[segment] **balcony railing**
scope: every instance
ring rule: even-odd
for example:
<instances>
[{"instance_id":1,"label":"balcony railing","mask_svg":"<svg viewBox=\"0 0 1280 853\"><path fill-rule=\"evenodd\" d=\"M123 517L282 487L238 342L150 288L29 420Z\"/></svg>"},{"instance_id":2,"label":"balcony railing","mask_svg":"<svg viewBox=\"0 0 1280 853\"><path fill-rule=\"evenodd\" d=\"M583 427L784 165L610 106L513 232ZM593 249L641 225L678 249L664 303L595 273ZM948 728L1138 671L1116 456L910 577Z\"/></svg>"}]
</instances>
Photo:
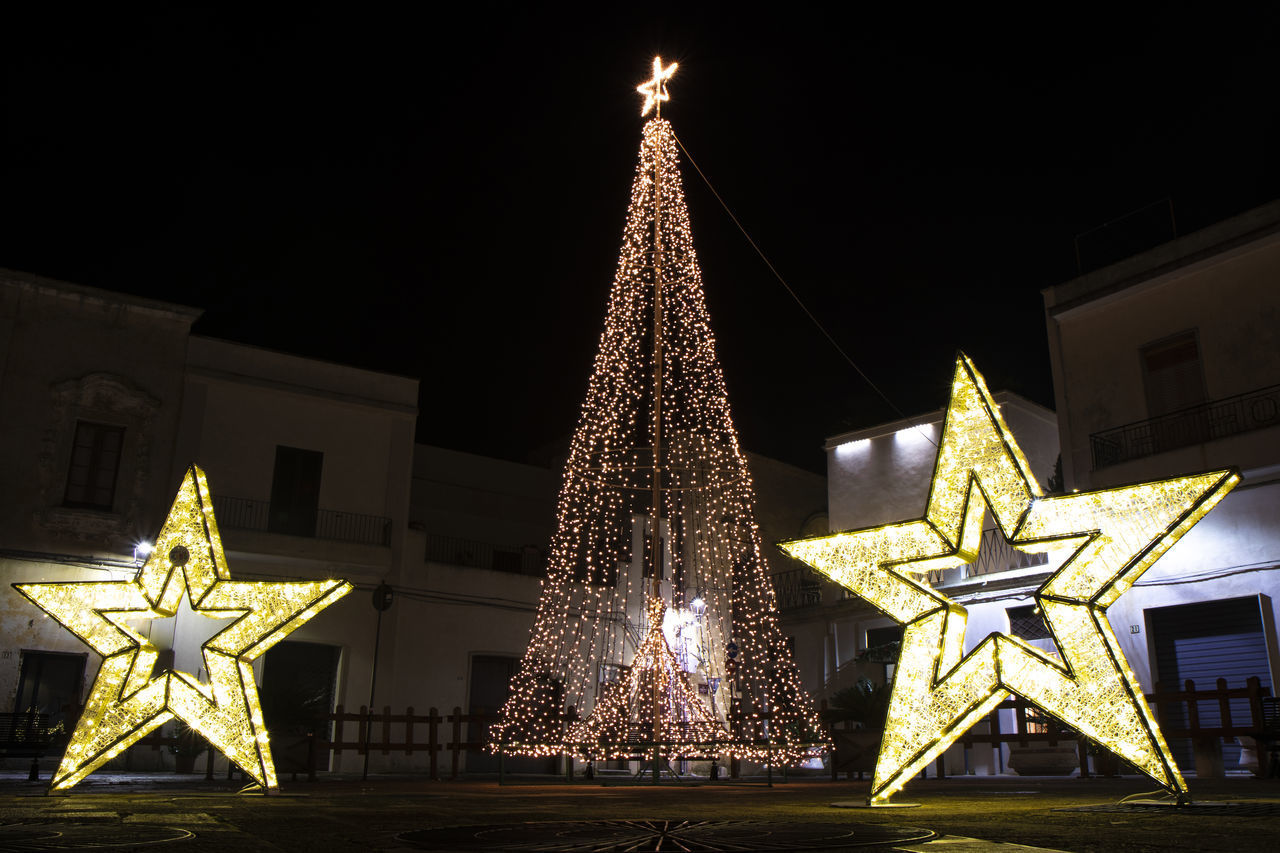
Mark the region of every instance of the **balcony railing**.
<instances>
[{"instance_id":1,"label":"balcony railing","mask_svg":"<svg viewBox=\"0 0 1280 853\"><path fill-rule=\"evenodd\" d=\"M776 573L772 577L779 610L783 611L821 604L821 584L809 569L794 569Z\"/></svg>"},{"instance_id":2,"label":"balcony railing","mask_svg":"<svg viewBox=\"0 0 1280 853\"><path fill-rule=\"evenodd\" d=\"M427 534L425 560L455 566L487 569L517 574L541 576L546 572L546 554L542 549L530 546L501 546L469 539L438 534Z\"/></svg>"},{"instance_id":3,"label":"balcony railing","mask_svg":"<svg viewBox=\"0 0 1280 853\"><path fill-rule=\"evenodd\" d=\"M998 528L990 528L983 531L978 555L975 561L969 564L962 574L964 578L968 578L1029 568L1048 564L1048 555L1042 552L1024 552L1013 547Z\"/></svg>"},{"instance_id":4,"label":"balcony railing","mask_svg":"<svg viewBox=\"0 0 1280 853\"><path fill-rule=\"evenodd\" d=\"M223 528L279 533L318 539L389 547L391 539L391 518L321 509L315 510L275 507L268 501L254 500L231 496L219 495L214 497L214 508L219 526Z\"/></svg>"},{"instance_id":5,"label":"balcony railing","mask_svg":"<svg viewBox=\"0 0 1280 853\"><path fill-rule=\"evenodd\" d=\"M1094 470L1172 450L1280 424L1280 385L1275 385L1093 434L1090 439Z\"/></svg>"}]
</instances>

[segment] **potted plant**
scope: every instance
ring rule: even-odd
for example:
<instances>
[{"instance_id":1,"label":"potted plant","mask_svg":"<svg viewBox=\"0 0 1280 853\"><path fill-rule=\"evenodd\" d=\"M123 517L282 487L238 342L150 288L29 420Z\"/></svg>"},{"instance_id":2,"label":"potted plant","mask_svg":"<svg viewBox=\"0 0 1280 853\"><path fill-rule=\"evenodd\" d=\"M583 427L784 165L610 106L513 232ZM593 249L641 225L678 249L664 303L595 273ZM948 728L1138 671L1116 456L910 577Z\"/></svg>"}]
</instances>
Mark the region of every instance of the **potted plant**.
<instances>
[{"instance_id":1,"label":"potted plant","mask_svg":"<svg viewBox=\"0 0 1280 853\"><path fill-rule=\"evenodd\" d=\"M822 713L823 722L830 726L831 738L835 748L832 758L833 774L842 771L860 774L873 771L886 720L891 690L887 685L878 685L866 678L861 678L851 687L837 691L830 696Z\"/></svg>"}]
</instances>

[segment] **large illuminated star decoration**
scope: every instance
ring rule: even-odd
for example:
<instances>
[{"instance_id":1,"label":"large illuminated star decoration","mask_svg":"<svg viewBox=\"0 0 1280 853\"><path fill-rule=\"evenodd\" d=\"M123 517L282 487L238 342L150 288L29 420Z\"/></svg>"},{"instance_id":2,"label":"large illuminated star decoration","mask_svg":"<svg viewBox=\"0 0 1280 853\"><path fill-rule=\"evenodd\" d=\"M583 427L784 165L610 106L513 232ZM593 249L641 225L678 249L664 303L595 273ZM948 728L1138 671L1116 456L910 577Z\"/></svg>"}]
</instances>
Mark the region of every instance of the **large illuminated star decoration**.
<instances>
[{"instance_id":1,"label":"large illuminated star decoration","mask_svg":"<svg viewBox=\"0 0 1280 853\"><path fill-rule=\"evenodd\" d=\"M666 83L676 72L678 64L674 62L664 68L660 57L655 56L653 64L653 78L636 88L638 93L645 96L641 114L643 117L656 108L656 114L660 116L662 102L668 101L670 97L666 89Z\"/></svg>"},{"instance_id":2,"label":"large illuminated star decoration","mask_svg":"<svg viewBox=\"0 0 1280 853\"><path fill-rule=\"evenodd\" d=\"M1090 492L1044 497L1021 451L973 364L962 353L958 358L925 518L781 544L786 551L851 590L905 627L869 803L881 804L1012 693L1017 694L1128 761L1179 799L1186 800L1186 787L1107 619L1106 609L1240 481L1233 469ZM1061 660L1011 636L993 632L965 656L966 610L929 586L923 578L928 571L961 565L976 559L986 507L1011 545L1025 551L1061 550L1066 560L1034 594L1061 654Z\"/></svg>"},{"instance_id":3,"label":"large illuminated star decoration","mask_svg":"<svg viewBox=\"0 0 1280 853\"><path fill-rule=\"evenodd\" d=\"M132 581L13 584L16 589L104 657L83 712L50 785L50 790L67 789L129 746L176 716L267 790L276 789L277 781L251 663L276 643L353 588L344 579L303 582L231 581L204 473L194 464L188 469L150 556ZM201 646L208 684L182 671L154 672L158 649L125 622L174 616L185 594L194 613L233 621Z\"/></svg>"}]
</instances>

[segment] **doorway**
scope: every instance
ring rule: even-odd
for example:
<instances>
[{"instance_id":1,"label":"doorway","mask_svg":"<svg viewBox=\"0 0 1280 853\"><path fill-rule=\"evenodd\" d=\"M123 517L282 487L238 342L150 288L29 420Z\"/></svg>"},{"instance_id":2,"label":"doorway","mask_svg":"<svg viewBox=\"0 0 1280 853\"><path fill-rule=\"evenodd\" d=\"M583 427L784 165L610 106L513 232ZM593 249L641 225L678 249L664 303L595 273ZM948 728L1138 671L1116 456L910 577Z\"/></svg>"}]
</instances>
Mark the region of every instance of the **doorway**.
<instances>
[{"instance_id":1,"label":"doorway","mask_svg":"<svg viewBox=\"0 0 1280 853\"><path fill-rule=\"evenodd\" d=\"M511 681L519 666L520 658L496 655L473 654L471 664L468 715L496 715L508 697ZM555 774L559 772L557 758L514 756L503 756L503 770L508 773ZM498 772L498 756L483 748L471 748L466 755L466 772ZM473 721L468 724L467 741L475 744L487 742L490 723L486 721Z\"/></svg>"},{"instance_id":2,"label":"doorway","mask_svg":"<svg viewBox=\"0 0 1280 853\"><path fill-rule=\"evenodd\" d=\"M21 653L20 675L13 709L15 713L34 712L47 715L48 725L57 732L55 736L59 742L65 740L79 717L87 655L82 653L66 653L24 650Z\"/></svg>"},{"instance_id":3,"label":"doorway","mask_svg":"<svg viewBox=\"0 0 1280 853\"><path fill-rule=\"evenodd\" d=\"M285 640L275 645L265 654L260 699L266 725L271 737L272 754L278 771L296 773L308 770L311 734L326 741L332 738L332 722L330 718L335 702L341 646ZM329 769L327 751L317 751L317 770Z\"/></svg>"}]
</instances>

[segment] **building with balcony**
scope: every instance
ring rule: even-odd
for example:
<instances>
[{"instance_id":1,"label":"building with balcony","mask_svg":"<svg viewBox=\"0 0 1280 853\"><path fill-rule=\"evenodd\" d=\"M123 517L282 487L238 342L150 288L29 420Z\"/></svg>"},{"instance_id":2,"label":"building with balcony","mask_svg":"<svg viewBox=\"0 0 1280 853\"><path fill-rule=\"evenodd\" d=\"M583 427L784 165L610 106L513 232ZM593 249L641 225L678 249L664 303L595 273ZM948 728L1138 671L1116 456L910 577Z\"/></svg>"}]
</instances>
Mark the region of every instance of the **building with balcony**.
<instances>
[{"instance_id":1,"label":"building with balcony","mask_svg":"<svg viewBox=\"0 0 1280 853\"><path fill-rule=\"evenodd\" d=\"M232 578L245 580L343 577L368 590L382 580L396 581L404 561L417 403L417 381L191 335L199 310L5 270L0 272L0 477L4 488L0 514L0 624L6 641L0 652L0 700L8 711L39 710L71 726L100 663L97 655L10 588L15 581L129 580L141 563L147 540L160 529L187 464L198 463L208 475ZM374 620L367 593L348 596L275 646L254 664L264 706L281 741L309 726L308 715L367 702ZM224 622L193 616L188 608L167 619L141 620L134 626L160 650L163 664L201 676L200 644ZM170 761L163 750L137 746L118 761L140 769Z\"/></svg>"},{"instance_id":2,"label":"building with balcony","mask_svg":"<svg viewBox=\"0 0 1280 853\"><path fill-rule=\"evenodd\" d=\"M253 665L281 773L306 765L307 731L336 732L324 718L340 706L351 714L371 701L376 710L488 714L500 707L534 622L562 478L559 466L526 465L414 443L418 381L191 334L199 310L0 269L0 522L0 696L1 711L40 710L70 728L101 663L97 654L11 589L12 582L129 580L142 565L144 544L159 531L188 463L204 468L233 580L346 578L357 588L268 651ZM766 542L794 537L815 517L825 526L825 479L765 457L749 456L760 500L759 522ZM169 619L141 620L135 626L161 651L162 664L202 677L201 644L225 623L182 609ZM175 758L154 743L142 743L115 760L117 769L172 769ZM372 770L426 770L430 753L372 750ZM365 756L350 748L319 756L319 768L359 773ZM463 770L496 770L494 757L472 749L460 761ZM393 590L391 607L378 615L370 595L383 582ZM483 742L485 723L468 721L459 735L467 742ZM548 762L506 760L508 770L550 770ZM341 739L349 744L357 738L357 726L348 720Z\"/></svg>"},{"instance_id":3,"label":"building with balcony","mask_svg":"<svg viewBox=\"0 0 1280 853\"><path fill-rule=\"evenodd\" d=\"M4 711L40 710L49 714L51 725L71 725L100 661L87 647L15 592L9 584L26 580L124 580L133 574L135 548L165 517L182 463L175 458L174 440L182 414L185 354L191 325L200 312L186 307L116 294L0 269L0 521L0 701Z\"/></svg>"},{"instance_id":4,"label":"building with balcony","mask_svg":"<svg viewBox=\"0 0 1280 853\"><path fill-rule=\"evenodd\" d=\"M259 664L258 676L276 750L286 768L302 756L301 740L314 725L312 717L329 713L337 705L355 709L368 702L378 614L371 604L370 591L383 581L397 587L405 567L418 383L414 380L194 335L188 340L181 416L174 442L177 459L195 461L205 470L214 496L214 507L233 577L277 579L346 578L357 589L268 651ZM416 655L392 642L380 642L378 669L386 700L390 700L399 660ZM383 615L381 630L394 638L403 612L396 607ZM198 633L183 638L180 627L175 641L180 654L204 641ZM364 761L345 752L338 761Z\"/></svg>"},{"instance_id":5,"label":"building with balcony","mask_svg":"<svg viewBox=\"0 0 1280 853\"><path fill-rule=\"evenodd\" d=\"M794 639L802 683L814 695L824 700L864 679L886 685L892 677L902 627L866 602L793 560L788 568L775 576L783 627ZM859 529L921 517L925 511L945 409L832 437L827 442L829 532ZM1025 553L1010 547L988 512L978 560L970 564L930 573L929 582L969 610L966 652L994 631L1013 633L1046 650L1053 649L1050 636L1034 606L1033 591L1058 567L1048 555ZM1002 391L993 396L1044 488L1053 473L1058 453L1057 423L1054 413L1012 392ZM976 752L968 769L961 749L955 746L947 755L948 772L997 770ZM817 519L802 535L821 535L828 530L818 528Z\"/></svg>"},{"instance_id":6,"label":"building with balcony","mask_svg":"<svg viewBox=\"0 0 1280 853\"><path fill-rule=\"evenodd\" d=\"M1239 468L1243 482L1109 610L1112 625L1145 689L1160 683L1170 688L1190 680L1208 688L1220 677L1236 688L1254 674L1273 690L1279 662L1275 624L1280 570L1280 201L1272 203L1043 291L1062 447L1063 474L1068 488L1087 490L1232 466ZM1171 742L1184 769L1192 765L1189 743ZM1229 771L1237 759L1238 746L1226 744L1223 759ZM1203 704L1200 721L1219 719L1221 711ZM1248 711L1233 707L1233 717Z\"/></svg>"}]
</instances>

